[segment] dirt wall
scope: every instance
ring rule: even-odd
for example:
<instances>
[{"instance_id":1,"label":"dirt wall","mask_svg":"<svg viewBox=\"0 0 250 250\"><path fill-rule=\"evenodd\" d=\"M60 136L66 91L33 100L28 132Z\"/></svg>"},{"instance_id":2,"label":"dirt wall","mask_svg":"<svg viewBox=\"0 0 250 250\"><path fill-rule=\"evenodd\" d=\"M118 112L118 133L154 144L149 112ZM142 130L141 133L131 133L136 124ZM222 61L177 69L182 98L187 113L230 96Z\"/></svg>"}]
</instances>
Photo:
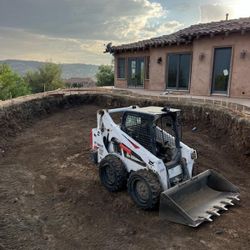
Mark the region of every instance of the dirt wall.
<instances>
[{"instance_id":1,"label":"dirt wall","mask_svg":"<svg viewBox=\"0 0 250 250\"><path fill-rule=\"evenodd\" d=\"M144 106L151 105L157 105L164 106L168 105L172 107L181 108L183 112L183 121L191 127L207 129L210 135L221 141L225 148L230 153L234 153L236 157L245 162L249 159L250 153L250 120L238 113L235 113L221 107L213 107L208 104L201 104L187 103L180 100L173 101L160 100L156 97L147 97L133 96L124 94L90 93L81 93L79 94L66 94L46 96L6 105L0 107L0 157L2 152L8 148L8 142L20 131L29 126L38 119L51 113L59 111L62 109L87 104L94 104L103 107L116 107L134 105Z\"/></svg>"}]
</instances>

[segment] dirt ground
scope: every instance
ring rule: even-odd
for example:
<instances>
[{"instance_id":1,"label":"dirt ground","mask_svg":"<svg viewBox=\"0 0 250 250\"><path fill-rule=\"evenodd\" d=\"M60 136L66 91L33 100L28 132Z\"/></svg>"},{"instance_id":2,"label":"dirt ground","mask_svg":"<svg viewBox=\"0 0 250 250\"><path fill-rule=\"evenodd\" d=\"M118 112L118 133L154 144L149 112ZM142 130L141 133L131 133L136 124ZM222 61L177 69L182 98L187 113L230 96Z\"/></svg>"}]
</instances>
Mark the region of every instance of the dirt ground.
<instances>
[{"instance_id":1,"label":"dirt ground","mask_svg":"<svg viewBox=\"0 0 250 250\"><path fill-rule=\"evenodd\" d=\"M250 249L250 243L250 174L249 165L242 166L239 159L227 150L225 141L211 138L206 131L198 128L197 132L192 132L192 127L187 125L184 129L184 142L197 149L199 157L197 165L200 172L208 168L216 169L241 189L241 202L210 223L205 223L197 229L172 223L159 219L157 212L146 212L139 209L133 204L126 191L119 193L110 193L101 186L98 175L98 169L89 161L89 130L96 125L96 111L99 107L90 105L65 110L40 119L10 142L8 150L2 153L0 160L1 173L0 178L0 249Z\"/></svg>"}]
</instances>

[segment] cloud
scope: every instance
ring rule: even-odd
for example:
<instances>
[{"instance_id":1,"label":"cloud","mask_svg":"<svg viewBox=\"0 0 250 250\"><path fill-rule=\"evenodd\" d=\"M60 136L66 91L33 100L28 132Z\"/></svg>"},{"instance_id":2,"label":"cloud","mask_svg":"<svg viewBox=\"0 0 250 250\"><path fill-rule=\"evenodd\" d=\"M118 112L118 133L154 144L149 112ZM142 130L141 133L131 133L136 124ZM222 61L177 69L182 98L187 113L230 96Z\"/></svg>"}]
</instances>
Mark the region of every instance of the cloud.
<instances>
[{"instance_id":1,"label":"cloud","mask_svg":"<svg viewBox=\"0 0 250 250\"><path fill-rule=\"evenodd\" d=\"M223 4L206 4L200 6L201 20L201 22L207 22L224 20L226 19L226 15L227 13L231 15L229 16L232 17L233 11L232 6Z\"/></svg>"},{"instance_id":2,"label":"cloud","mask_svg":"<svg viewBox=\"0 0 250 250\"><path fill-rule=\"evenodd\" d=\"M36 60L45 61L53 61L59 63L65 62L66 63L75 63L98 64L110 64L111 60L111 56L103 54L103 47L104 41L97 41L93 43L93 41L89 41L74 39L59 38L42 35L33 34L20 29L12 29L0 28L0 35L1 33L0 44L1 50L0 59L7 59L5 58L16 59Z\"/></svg>"},{"instance_id":3,"label":"cloud","mask_svg":"<svg viewBox=\"0 0 250 250\"><path fill-rule=\"evenodd\" d=\"M183 24L177 21L167 21L159 23L158 23L155 25L150 26L145 28L145 30L153 35L157 34L160 35L164 35L175 32L176 31L182 28L183 28Z\"/></svg>"},{"instance_id":4,"label":"cloud","mask_svg":"<svg viewBox=\"0 0 250 250\"><path fill-rule=\"evenodd\" d=\"M59 37L66 37L86 39L112 39L116 40L127 39L136 39L141 31L152 18L160 18L166 14L160 3L156 3L145 0L93 0L89 1L85 0L45 0L41 1L35 0L21 0L17 1L1 0L3 7L0 8L0 20L1 26L23 29L33 33L51 35Z\"/></svg>"},{"instance_id":5,"label":"cloud","mask_svg":"<svg viewBox=\"0 0 250 250\"><path fill-rule=\"evenodd\" d=\"M148 38L173 32L182 26L180 22L167 20L168 11L159 3L147 0L51 0L0 0L0 21L1 35L0 44L4 50L0 57L23 57L27 59L34 59L39 57L41 61L47 58L58 61L66 62L79 60L82 62L88 59L90 63L99 63L106 62L111 59L107 55L103 55L104 44L111 41L115 44L126 43Z\"/></svg>"}]
</instances>

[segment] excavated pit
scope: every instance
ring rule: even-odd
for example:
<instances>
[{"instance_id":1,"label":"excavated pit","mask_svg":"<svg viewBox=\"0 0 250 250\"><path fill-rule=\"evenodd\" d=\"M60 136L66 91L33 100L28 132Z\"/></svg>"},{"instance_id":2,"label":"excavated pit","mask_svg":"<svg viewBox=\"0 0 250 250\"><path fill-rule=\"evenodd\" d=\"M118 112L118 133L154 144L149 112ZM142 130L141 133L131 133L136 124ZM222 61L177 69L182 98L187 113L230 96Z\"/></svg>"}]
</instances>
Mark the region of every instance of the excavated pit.
<instances>
[{"instance_id":1,"label":"excavated pit","mask_svg":"<svg viewBox=\"0 0 250 250\"><path fill-rule=\"evenodd\" d=\"M87 93L76 95L56 95L39 98L4 106L0 110L0 166L1 170L0 193L0 249L183 249L189 246L193 249L248 249L250 244L249 193L250 186L249 179L250 129L249 120L240 115L221 108L216 109L203 105L196 105L179 102L171 103L153 98L129 96L118 94L94 93ZM183 141L197 150L199 158L196 165L200 173L209 168L214 169L222 174L241 189L241 202L213 222L203 224L198 230L160 220L157 212L146 212L139 209L134 205L125 191L120 193L108 193L100 184L96 167L89 161L89 130L96 125L96 112L98 108L126 106L136 104L140 106L153 105L169 105L183 109L184 127ZM194 127L198 128L193 132Z\"/></svg>"}]
</instances>

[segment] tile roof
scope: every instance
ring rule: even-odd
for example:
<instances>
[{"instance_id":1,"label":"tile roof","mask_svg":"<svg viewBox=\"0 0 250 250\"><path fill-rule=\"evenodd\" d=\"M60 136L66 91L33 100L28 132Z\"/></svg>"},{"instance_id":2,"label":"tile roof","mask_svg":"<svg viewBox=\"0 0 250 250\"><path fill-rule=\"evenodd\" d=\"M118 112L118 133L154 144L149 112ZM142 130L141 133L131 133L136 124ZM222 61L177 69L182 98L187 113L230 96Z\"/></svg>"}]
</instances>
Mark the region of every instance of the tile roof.
<instances>
[{"instance_id":1,"label":"tile roof","mask_svg":"<svg viewBox=\"0 0 250 250\"><path fill-rule=\"evenodd\" d=\"M147 49L150 47L156 47L172 45L186 44L190 44L194 38L197 38L207 36L212 36L220 34L226 34L238 32L243 32L250 31L250 17L246 18L242 18L215 22L197 24L168 35L164 35L159 37L149 39L127 44L124 44L116 46L112 46L109 44L106 49L106 52L115 53L123 51L143 49Z\"/></svg>"}]
</instances>

